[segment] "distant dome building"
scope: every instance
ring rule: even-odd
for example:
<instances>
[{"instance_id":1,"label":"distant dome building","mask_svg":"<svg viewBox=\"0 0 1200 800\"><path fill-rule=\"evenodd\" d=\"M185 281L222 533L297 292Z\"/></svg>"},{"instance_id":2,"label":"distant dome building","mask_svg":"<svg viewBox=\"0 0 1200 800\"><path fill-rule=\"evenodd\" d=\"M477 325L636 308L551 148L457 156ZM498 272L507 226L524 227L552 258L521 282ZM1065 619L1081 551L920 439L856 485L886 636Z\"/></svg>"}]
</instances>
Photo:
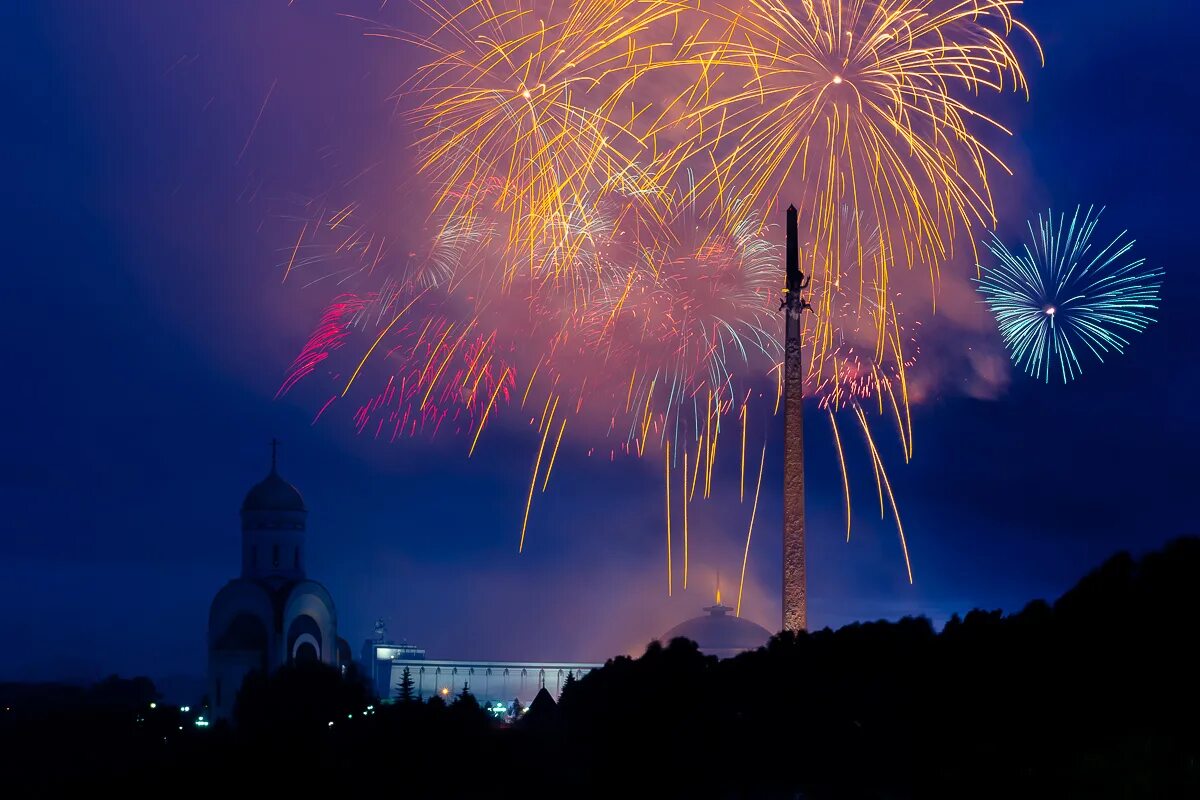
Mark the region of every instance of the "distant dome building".
<instances>
[{"instance_id":1,"label":"distant dome building","mask_svg":"<svg viewBox=\"0 0 1200 800\"><path fill-rule=\"evenodd\" d=\"M349 645L337 636L336 610L330 594L320 583L306 579L304 549L307 510L300 492L278 474L273 441L271 473L248 491L242 505L242 575L226 584L212 601L208 623L209 685L210 714L214 720L231 718L237 694L247 674L254 671L270 672L292 662L310 660L344 668L350 663Z\"/></svg>"},{"instance_id":2,"label":"distant dome building","mask_svg":"<svg viewBox=\"0 0 1200 800\"><path fill-rule=\"evenodd\" d=\"M753 650L766 644L772 634L766 629L752 621L728 614L735 609L721 604L719 589L715 605L702 609L707 613L685 621L667 631L659 640L665 645L675 638L684 638L694 641L703 653L721 658L728 658L749 650Z\"/></svg>"}]
</instances>

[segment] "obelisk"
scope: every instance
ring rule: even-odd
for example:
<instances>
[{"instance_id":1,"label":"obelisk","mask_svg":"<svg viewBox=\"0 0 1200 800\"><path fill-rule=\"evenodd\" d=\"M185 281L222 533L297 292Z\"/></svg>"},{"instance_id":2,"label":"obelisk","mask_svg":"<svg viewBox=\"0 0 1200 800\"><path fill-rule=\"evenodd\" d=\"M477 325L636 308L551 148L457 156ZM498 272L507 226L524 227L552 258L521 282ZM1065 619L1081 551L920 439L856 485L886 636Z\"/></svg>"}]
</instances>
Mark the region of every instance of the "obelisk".
<instances>
[{"instance_id":1,"label":"obelisk","mask_svg":"<svg viewBox=\"0 0 1200 800\"><path fill-rule=\"evenodd\" d=\"M808 306L800 293L808 286L800 269L796 207L790 205L787 212L786 287L781 307L785 312L784 415L783 603L783 629L795 632L807 629L807 619L805 529L804 438L803 413L803 364L801 356L801 314Z\"/></svg>"}]
</instances>

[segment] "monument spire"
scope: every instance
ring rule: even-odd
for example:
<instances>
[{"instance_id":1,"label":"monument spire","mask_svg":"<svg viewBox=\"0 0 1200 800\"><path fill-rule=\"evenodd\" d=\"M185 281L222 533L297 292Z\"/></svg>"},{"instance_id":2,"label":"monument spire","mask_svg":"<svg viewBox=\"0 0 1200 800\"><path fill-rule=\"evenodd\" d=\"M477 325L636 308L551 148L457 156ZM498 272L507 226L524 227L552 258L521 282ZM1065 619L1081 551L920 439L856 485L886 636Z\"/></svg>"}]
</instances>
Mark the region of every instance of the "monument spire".
<instances>
[{"instance_id":1,"label":"monument spire","mask_svg":"<svg viewBox=\"0 0 1200 800\"><path fill-rule=\"evenodd\" d=\"M803 385L803 364L801 356L801 315L805 309L812 310L801 294L810 282L800 270L798 235L797 208L788 206L786 229L786 286L780 308L785 311L784 415L784 474L783 589L782 593L783 629L796 632L807 628L804 468Z\"/></svg>"}]
</instances>

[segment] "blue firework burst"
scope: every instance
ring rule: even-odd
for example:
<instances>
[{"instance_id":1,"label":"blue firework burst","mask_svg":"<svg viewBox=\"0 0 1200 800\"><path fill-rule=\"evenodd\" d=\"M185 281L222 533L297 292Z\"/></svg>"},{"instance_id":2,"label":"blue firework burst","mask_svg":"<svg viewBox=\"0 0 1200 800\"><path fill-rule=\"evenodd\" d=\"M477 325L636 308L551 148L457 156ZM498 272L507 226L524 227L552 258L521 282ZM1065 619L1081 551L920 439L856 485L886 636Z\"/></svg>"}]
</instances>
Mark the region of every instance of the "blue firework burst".
<instances>
[{"instance_id":1,"label":"blue firework burst","mask_svg":"<svg viewBox=\"0 0 1200 800\"><path fill-rule=\"evenodd\" d=\"M1093 206L1081 215L1081 206L1070 219L1049 211L1028 224L1030 240L1018 250L1009 250L995 234L985 244L997 262L990 266L979 265L978 289L996 319L1012 361L1030 375L1049 382L1052 373L1060 374L1065 384L1082 373L1081 357L1090 352L1101 363L1108 352L1122 353L1130 335L1145 330L1155 319L1150 315L1158 308L1164 271L1147 267L1145 259L1133 259L1130 254L1135 241L1127 238L1125 230L1106 246L1097 248L1091 241L1104 208L1094 212Z\"/></svg>"}]
</instances>

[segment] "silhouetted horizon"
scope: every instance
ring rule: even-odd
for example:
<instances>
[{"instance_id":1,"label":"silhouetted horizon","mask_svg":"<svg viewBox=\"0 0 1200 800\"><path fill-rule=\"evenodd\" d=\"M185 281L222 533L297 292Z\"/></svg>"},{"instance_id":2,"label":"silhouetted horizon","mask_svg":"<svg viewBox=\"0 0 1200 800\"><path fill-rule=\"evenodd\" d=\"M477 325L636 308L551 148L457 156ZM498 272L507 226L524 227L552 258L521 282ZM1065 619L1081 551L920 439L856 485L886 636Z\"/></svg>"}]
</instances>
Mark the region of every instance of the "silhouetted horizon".
<instances>
[{"instance_id":1,"label":"silhouetted horizon","mask_svg":"<svg viewBox=\"0 0 1200 800\"><path fill-rule=\"evenodd\" d=\"M409 17L408 4L353 0L335 6L225 2L9 4L0 55L9 123L0 134L11 164L0 205L7 236L6 391L0 394L6 457L0 468L0 639L7 645L0 680L72 680L150 673L165 684L205 673L207 608L216 591L239 572L239 503L269 468L271 438L282 439L278 467L309 505L309 571L328 588L337 606L340 634L356 649L382 616L392 637L423 645L431 657L596 660L631 652L711 603L718 570L727 586L740 567L751 509L737 498L737 459L721 461L713 478L722 496L694 509L690 587L666 597L661 459L609 461L563 445L549 489L533 504L523 554L516 553L538 436L520 417L486 431L471 459L462 437L389 443L355 431L351 414L316 416L311 396L275 395L328 295L279 276L293 239L280 241L278 203L294 195L318 196L341 178L406 151L387 98L417 58L402 47L379 47L348 15ZM1017 15L1041 37L1047 64L1027 55L1030 97L992 97L1014 135L998 145L1017 176L991 170L1002 236L1014 241L1038 210L1104 204L1106 224L1137 239L1137 254L1167 271L1159 322L1068 386L1042 384L1013 369L982 385L974 358L1003 359L999 334L987 329L965 355L953 340L958 315L985 315L974 295L947 297L925 324L914 375L936 373L932 391L913 405L914 459L905 465L894 436L880 438L913 559L911 586L891 513L881 522L870 461L857 438L849 448L854 525L846 543L841 475L824 414L807 414L809 618L814 628L924 614L938 626L970 608L1018 610L1032 597L1057 597L1103 556L1121 550L1142 555L1195 530L1191 482L1200 421L1192 411L1200 349L1193 318L1200 291L1192 264L1193 190L1200 178L1190 136L1200 105L1191 57L1195 12L1165 0L1146 0L1131 16L1122 6L1065 0L1022 5ZM742 614L772 630L779 628L781 498L779 469L767 468L751 546ZM759 415L750 433L768 440L767 464L778 464L781 419Z\"/></svg>"}]
</instances>

